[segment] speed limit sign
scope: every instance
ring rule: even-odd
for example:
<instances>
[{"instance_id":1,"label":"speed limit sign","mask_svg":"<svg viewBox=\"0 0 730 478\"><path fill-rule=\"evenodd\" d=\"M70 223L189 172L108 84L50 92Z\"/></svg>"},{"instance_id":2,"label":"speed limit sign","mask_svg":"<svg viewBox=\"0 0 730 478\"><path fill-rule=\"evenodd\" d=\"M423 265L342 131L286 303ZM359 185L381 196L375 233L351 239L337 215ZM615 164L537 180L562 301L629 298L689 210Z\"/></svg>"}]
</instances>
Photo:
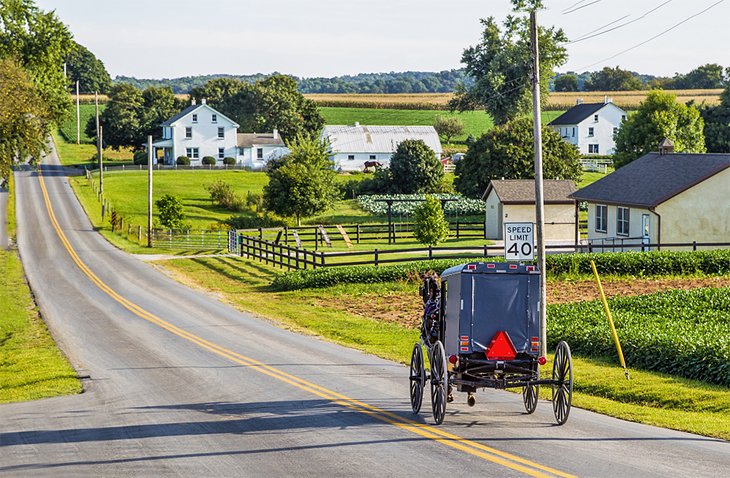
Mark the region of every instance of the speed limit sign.
<instances>
[{"instance_id":1,"label":"speed limit sign","mask_svg":"<svg viewBox=\"0 0 730 478\"><path fill-rule=\"evenodd\" d=\"M527 261L534 260L534 225L531 223L504 223L504 236L505 260L510 261Z\"/></svg>"}]
</instances>

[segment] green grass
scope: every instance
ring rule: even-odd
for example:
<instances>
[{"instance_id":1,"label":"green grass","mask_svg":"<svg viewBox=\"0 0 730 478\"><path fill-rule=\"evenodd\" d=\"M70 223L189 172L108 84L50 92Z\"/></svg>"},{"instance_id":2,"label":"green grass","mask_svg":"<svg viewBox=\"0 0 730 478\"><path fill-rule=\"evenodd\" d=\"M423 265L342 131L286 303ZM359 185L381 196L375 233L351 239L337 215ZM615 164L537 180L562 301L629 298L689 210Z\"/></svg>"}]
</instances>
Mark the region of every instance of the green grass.
<instances>
[{"instance_id":1,"label":"green grass","mask_svg":"<svg viewBox=\"0 0 730 478\"><path fill-rule=\"evenodd\" d=\"M59 133L52 133L61 164L65 166L75 166L95 168L97 164L97 150L95 145L86 143L78 145L74 143L66 142ZM127 149L122 149L117 151L110 148L106 148L102 151L104 164L109 165L132 164L133 159L131 150Z\"/></svg>"},{"instance_id":2,"label":"green grass","mask_svg":"<svg viewBox=\"0 0 730 478\"><path fill-rule=\"evenodd\" d=\"M583 171L581 178L577 185L578 189L582 188L604 177L608 174L612 173L614 170L613 168L609 168L606 174L599 172L593 172Z\"/></svg>"},{"instance_id":3,"label":"green grass","mask_svg":"<svg viewBox=\"0 0 730 478\"><path fill-rule=\"evenodd\" d=\"M16 233L16 219L15 215L16 207L15 193L14 174L11 173L7 179L8 183L7 184L8 193L7 202L7 212L6 216L7 224L7 230L8 238L14 241Z\"/></svg>"},{"instance_id":4,"label":"green grass","mask_svg":"<svg viewBox=\"0 0 730 478\"><path fill-rule=\"evenodd\" d=\"M0 394L0 403L24 401L81 392L81 385L73 369L56 346L34 306L29 289L25 281L21 264L16 252L0 250L0 297L3 311L0 317Z\"/></svg>"},{"instance_id":5,"label":"green grass","mask_svg":"<svg viewBox=\"0 0 730 478\"><path fill-rule=\"evenodd\" d=\"M470 111L461 113L436 110L409 110L333 107L319 107L320 112L328 125L346 125L358 122L364 125L433 125L436 116L456 116L463 121L465 128L465 133L451 139L452 143L463 143L470 134L477 138L492 128L494 123L487 113L483 111ZM547 111L542 113L543 123L547 123L558 117L563 111ZM450 146L446 144L442 145L446 148Z\"/></svg>"},{"instance_id":6,"label":"green grass","mask_svg":"<svg viewBox=\"0 0 730 478\"><path fill-rule=\"evenodd\" d=\"M77 120L75 104L74 102L73 112L59 125L59 133L67 142L75 144L77 137ZM85 130L88 121L95 116L95 105L91 104L81 104L79 109L80 115L80 137L81 143L87 143L92 144L94 140L86 135ZM106 104L100 104L99 107L100 115L106 107Z\"/></svg>"},{"instance_id":7,"label":"green grass","mask_svg":"<svg viewBox=\"0 0 730 478\"><path fill-rule=\"evenodd\" d=\"M330 303L364 300L371 294L382 296L410 292L416 302L418 284L414 282L398 282L374 284L346 284L323 289L285 292L273 292L269 284L276 270L265 265L236 258L221 257L159 262L184 282L219 294L240 309L275 320L287 327L300 332L317 335L334 342L406 364L418 335L417 331L394 323L365 318L328 307ZM701 382L655 372L631 370L631 382L625 379L621 368L612 360L574 356L575 388L573 405L620 418L730 440L730 389ZM549 392L544 386L541 397L548 398ZM407 389L404 385L403 401L407 401ZM549 362L543 371L551 370ZM404 384L407 372L404 367Z\"/></svg>"}]
</instances>

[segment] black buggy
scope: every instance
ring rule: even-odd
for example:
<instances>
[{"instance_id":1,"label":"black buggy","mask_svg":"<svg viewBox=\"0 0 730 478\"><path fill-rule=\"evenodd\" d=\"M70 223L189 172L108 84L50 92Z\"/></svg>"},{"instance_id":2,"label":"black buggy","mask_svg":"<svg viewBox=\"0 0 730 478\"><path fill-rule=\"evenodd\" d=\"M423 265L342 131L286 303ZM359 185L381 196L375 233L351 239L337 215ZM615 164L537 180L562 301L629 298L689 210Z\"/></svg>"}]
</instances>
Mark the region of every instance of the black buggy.
<instances>
[{"instance_id":1,"label":"black buggy","mask_svg":"<svg viewBox=\"0 0 730 478\"><path fill-rule=\"evenodd\" d=\"M425 276L421 288L424 307L420 341L413 348L410 369L410 399L414 414L420 411L424 390L429 382L434 421L438 424L443 423L447 402L453 401L452 390L468 393L467 402L470 407L476 403L475 392L481 388L503 389L521 387L525 409L529 415L536 410L539 385L551 385L553 410L558 426L567 421L572 403L572 361L569 346L561 341L556 348L551 379L540 379L539 366L546 363L546 358L540 355L539 291L541 275L535 266L511 263L471 263L450 268L443 272L440 278L435 274ZM423 347L428 355L430 367L426 370Z\"/></svg>"}]
</instances>

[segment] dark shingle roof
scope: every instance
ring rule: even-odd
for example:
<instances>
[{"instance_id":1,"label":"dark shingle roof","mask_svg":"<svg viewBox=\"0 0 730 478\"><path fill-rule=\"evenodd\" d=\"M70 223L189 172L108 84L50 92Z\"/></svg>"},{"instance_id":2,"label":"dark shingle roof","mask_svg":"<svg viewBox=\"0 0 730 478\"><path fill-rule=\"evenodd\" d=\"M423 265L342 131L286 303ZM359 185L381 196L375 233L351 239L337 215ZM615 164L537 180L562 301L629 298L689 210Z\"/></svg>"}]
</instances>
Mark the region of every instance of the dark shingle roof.
<instances>
[{"instance_id":1,"label":"dark shingle roof","mask_svg":"<svg viewBox=\"0 0 730 478\"><path fill-rule=\"evenodd\" d=\"M485 200L494 189L502 204L535 204L535 180L524 179L526 180L492 180L481 198ZM547 204L571 204L575 201L568 197L577 190L574 182L570 180L544 180L543 185L544 202Z\"/></svg>"},{"instance_id":2,"label":"dark shingle roof","mask_svg":"<svg viewBox=\"0 0 730 478\"><path fill-rule=\"evenodd\" d=\"M160 125L164 127L169 127L175 122L182 118L188 114L204 106L203 104L198 104L194 105L190 105L179 113L173 116Z\"/></svg>"},{"instance_id":3,"label":"dark shingle roof","mask_svg":"<svg viewBox=\"0 0 730 478\"><path fill-rule=\"evenodd\" d=\"M237 146L242 148L251 147L254 145L270 145L285 146L285 144L279 135L275 139L273 133L239 133L237 136Z\"/></svg>"},{"instance_id":4,"label":"dark shingle roof","mask_svg":"<svg viewBox=\"0 0 730 478\"><path fill-rule=\"evenodd\" d=\"M649 153L595 182L579 190L571 196L577 200L638 207L654 207L718 173L730 167L730 154L703 154L683 153L669 154Z\"/></svg>"},{"instance_id":5,"label":"dark shingle roof","mask_svg":"<svg viewBox=\"0 0 730 478\"><path fill-rule=\"evenodd\" d=\"M579 104L571 108L553 121L548 124L550 125L575 125L594 114L605 106L611 103L587 103L583 104Z\"/></svg>"}]
</instances>

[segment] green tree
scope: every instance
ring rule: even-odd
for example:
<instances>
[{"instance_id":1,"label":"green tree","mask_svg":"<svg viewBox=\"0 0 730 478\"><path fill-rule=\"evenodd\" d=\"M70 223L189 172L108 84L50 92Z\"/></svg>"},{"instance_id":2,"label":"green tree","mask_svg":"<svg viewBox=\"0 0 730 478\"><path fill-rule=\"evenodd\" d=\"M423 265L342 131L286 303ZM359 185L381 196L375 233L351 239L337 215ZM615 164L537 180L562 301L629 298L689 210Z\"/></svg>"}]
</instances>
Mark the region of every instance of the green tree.
<instances>
[{"instance_id":1,"label":"green tree","mask_svg":"<svg viewBox=\"0 0 730 478\"><path fill-rule=\"evenodd\" d=\"M46 12L39 9L32 0L4 0L0 5L0 58L14 58L28 74L36 87L37 94L45 105L44 109L48 111L47 117L50 122L59 123L67 114L71 105L71 100L67 90L68 82L64 75L62 66L65 59L74 47L72 36L68 29L57 17L54 12Z\"/></svg>"},{"instance_id":2,"label":"green tree","mask_svg":"<svg viewBox=\"0 0 730 478\"><path fill-rule=\"evenodd\" d=\"M287 145L291 152L282 158L268 162L268 172L269 182L264 188L264 205L266 209L286 217L296 217L297 226L301 226L301 218L324 212L331 207L339 196L339 189L336 183L336 173L332 168L332 162L329 160L326 143L309 136L300 136Z\"/></svg>"},{"instance_id":3,"label":"green tree","mask_svg":"<svg viewBox=\"0 0 730 478\"><path fill-rule=\"evenodd\" d=\"M577 75L572 73L568 73L557 76L554 82L554 88L556 92L574 92L578 91L578 80Z\"/></svg>"},{"instance_id":4,"label":"green tree","mask_svg":"<svg viewBox=\"0 0 730 478\"><path fill-rule=\"evenodd\" d=\"M635 76L631 71L623 70L616 66L615 68L605 67L600 71L593 73L586 81L584 87L585 91L618 91L639 90L643 88L643 84L641 80Z\"/></svg>"},{"instance_id":5,"label":"green tree","mask_svg":"<svg viewBox=\"0 0 730 478\"><path fill-rule=\"evenodd\" d=\"M653 151L657 151L659 143L666 137L674 143L675 152L690 152L701 153L706 151L704 133L703 135L704 122L697 108L678 103L675 95L657 90L649 93L636 112L623 123L615 137L616 144L614 158L614 164L618 167L623 166L643 155Z\"/></svg>"},{"instance_id":6,"label":"green tree","mask_svg":"<svg viewBox=\"0 0 730 478\"><path fill-rule=\"evenodd\" d=\"M249 85L249 83L233 78L223 77L212 79L203 85L191 89L190 96L195 99L199 104L203 99L209 104L216 109L222 107L223 101L233 96Z\"/></svg>"},{"instance_id":7,"label":"green tree","mask_svg":"<svg viewBox=\"0 0 730 478\"><path fill-rule=\"evenodd\" d=\"M432 196L427 195L424 202L418 205L414 210L414 236L420 243L428 245L435 245L445 241L449 234L449 227L439 200Z\"/></svg>"},{"instance_id":8,"label":"green tree","mask_svg":"<svg viewBox=\"0 0 730 478\"><path fill-rule=\"evenodd\" d=\"M6 58L0 60L0 177L8 177L13 161L29 159L33 161L41 155L44 150L52 113L47 109L41 93L23 68L14 60Z\"/></svg>"},{"instance_id":9,"label":"green tree","mask_svg":"<svg viewBox=\"0 0 730 478\"><path fill-rule=\"evenodd\" d=\"M395 192L406 194L434 192L439 186L444 175L442 163L436 157L434 151L421 140L405 140L400 143L390 161L390 173L392 188Z\"/></svg>"},{"instance_id":10,"label":"green tree","mask_svg":"<svg viewBox=\"0 0 730 478\"><path fill-rule=\"evenodd\" d=\"M491 116L497 124L503 124L512 119L529 112L531 103L531 66L529 19L523 16L509 16L504 23L502 31L493 17L481 21L483 28L482 38L478 44L464 50L462 60L467 74L474 82L469 88L462 84L456 89L455 96L450 102L450 109L463 111L483 107ZM540 87L543 94L547 94L550 79L555 75L553 70L567 61L567 53L564 44L568 40L562 29L539 27L538 37L540 64ZM541 2L523 2L512 0L516 11L538 7Z\"/></svg>"},{"instance_id":11,"label":"green tree","mask_svg":"<svg viewBox=\"0 0 730 478\"><path fill-rule=\"evenodd\" d=\"M449 145L452 137L460 135L464 133L465 127L463 122L459 117L453 116L437 116L434 121L434 128L441 137L442 137Z\"/></svg>"},{"instance_id":12,"label":"green tree","mask_svg":"<svg viewBox=\"0 0 730 478\"><path fill-rule=\"evenodd\" d=\"M185 219L184 208L181 200L176 196L169 194L165 194L154 203L158 209L158 215L160 223L165 227L172 229L179 229L185 227Z\"/></svg>"},{"instance_id":13,"label":"green tree","mask_svg":"<svg viewBox=\"0 0 730 478\"><path fill-rule=\"evenodd\" d=\"M723 88L730 83L730 68L724 70L722 66L718 64L706 64L696 68L685 75L677 74L667 86L673 89L712 89Z\"/></svg>"},{"instance_id":14,"label":"green tree","mask_svg":"<svg viewBox=\"0 0 730 478\"><path fill-rule=\"evenodd\" d=\"M721 101L719 105L715 106L710 106L702 105L700 108L700 113L704 121L704 134L707 151L713 153L730 153L730 85L721 94Z\"/></svg>"},{"instance_id":15,"label":"green tree","mask_svg":"<svg viewBox=\"0 0 730 478\"><path fill-rule=\"evenodd\" d=\"M291 140L300 136L318 134L324 124L324 120L320 114L315 103L311 100L307 99L298 91L296 82L293 78L282 75L274 75L254 84L241 84L239 90L231 96L226 96L221 99L217 108L224 114L238 123L241 131L271 131L277 128L283 140Z\"/></svg>"},{"instance_id":16,"label":"green tree","mask_svg":"<svg viewBox=\"0 0 730 478\"><path fill-rule=\"evenodd\" d=\"M534 179L534 134L532 120L527 118L520 118L503 125L496 127L482 136L471 146L463 159L456 163L454 185L457 191L468 197L481 197L490 180L503 178L508 179ZM582 173L579 152L575 147L562 139L559 134L550 128L544 128L542 132L543 164L544 179L566 179L579 180Z\"/></svg>"},{"instance_id":17,"label":"green tree","mask_svg":"<svg viewBox=\"0 0 730 478\"><path fill-rule=\"evenodd\" d=\"M110 76L105 67L104 63L97 58L92 52L82 45L75 43L75 49L66 57L67 75L73 86L78 80L81 93L90 94L96 92L103 93L107 93L111 87L112 81Z\"/></svg>"}]
</instances>

